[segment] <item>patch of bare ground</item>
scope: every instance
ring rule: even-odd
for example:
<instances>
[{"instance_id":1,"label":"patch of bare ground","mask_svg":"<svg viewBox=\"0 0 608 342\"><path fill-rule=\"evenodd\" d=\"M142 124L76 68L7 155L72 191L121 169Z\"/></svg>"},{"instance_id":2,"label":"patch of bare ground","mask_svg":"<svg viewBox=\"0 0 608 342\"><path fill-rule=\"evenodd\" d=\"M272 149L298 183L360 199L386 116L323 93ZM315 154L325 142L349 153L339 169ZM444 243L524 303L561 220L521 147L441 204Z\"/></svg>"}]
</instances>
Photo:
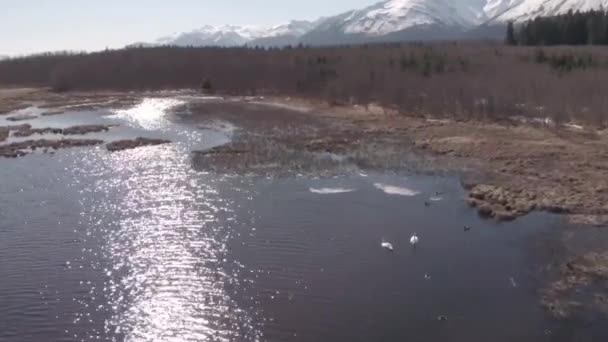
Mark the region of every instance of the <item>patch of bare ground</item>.
<instances>
[{"instance_id":1,"label":"patch of bare ground","mask_svg":"<svg viewBox=\"0 0 608 342\"><path fill-rule=\"evenodd\" d=\"M9 129L4 127L0 127L0 142L2 142L6 140L9 137L10 131Z\"/></svg>"},{"instance_id":2,"label":"patch of bare ground","mask_svg":"<svg viewBox=\"0 0 608 342\"><path fill-rule=\"evenodd\" d=\"M282 101L299 106L309 105L312 109L304 113L331 119L333 132L326 137L304 143L316 150L331 149L348 150L360 144L367 144L372 136L376 140L380 137L404 145L411 143L412 150L438 168L464 171L463 184L469 191L468 203L477 208L482 215L500 220L511 220L536 210L565 214L574 222L601 225L608 225L608 132L588 128L572 130L567 127L547 127L543 125L506 123L502 124L470 121L462 122L445 119L431 119L420 115L412 116L376 106L351 106L331 107L311 101L271 99L273 103Z\"/></svg>"},{"instance_id":3,"label":"patch of bare ground","mask_svg":"<svg viewBox=\"0 0 608 342\"><path fill-rule=\"evenodd\" d=\"M44 128L32 128L30 124L25 124L20 126L15 126L10 130L14 130L13 136L18 137L28 137L37 134L50 134L73 135L84 135L90 133L105 132L109 130L113 125L81 125L73 126L65 128L54 128L50 127Z\"/></svg>"},{"instance_id":4,"label":"patch of bare ground","mask_svg":"<svg viewBox=\"0 0 608 342\"><path fill-rule=\"evenodd\" d=\"M463 186L468 190L466 201L478 210L481 215L496 220L512 220L536 210L566 215L571 222L602 226L608 222L608 133L587 128L573 130L566 127L548 127L544 125L507 123L465 122L400 114L396 111L375 106L352 106L331 107L324 104L298 99L268 99L270 108L308 107L310 110L297 110L298 115L311 118L316 130L286 129L289 135L267 130L260 145L265 146L270 142L285 149L316 154L337 154L351 158L367 148L369 153L363 155L357 164L366 167L383 164L375 164L374 156L380 156L383 161L394 157L395 161L383 165L400 167L399 161L412 151L420 157L414 163L428 163L423 169L456 171L461 173ZM584 243L575 248L568 248L559 254L557 275L553 266L543 272L553 280L542 286L540 302L555 317L570 317L580 311L599 311L608 314L608 255L603 248L592 251L588 243ZM247 143L240 145L230 145L195 155L194 161L208 168L235 168L286 162L285 153L280 157L257 144ZM285 122L292 122L285 113L278 121L265 116L263 125L289 127ZM594 241L597 237L592 229L580 233ZM559 241L556 246L571 246L573 241ZM247 115L249 122L255 123L254 115ZM275 106L280 101L285 101L285 106ZM302 120L296 126L302 127Z\"/></svg>"},{"instance_id":5,"label":"patch of bare ground","mask_svg":"<svg viewBox=\"0 0 608 342\"><path fill-rule=\"evenodd\" d=\"M83 139L62 139L58 140L41 139L37 140L30 140L2 145L0 145L0 157L9 158L14 158L21 157L40 149L45 153L48 153L49 151L67 148L89 146L97 145L103 143L103 140Z\"/></svg>"},{"instance_id":6,"label":"patch of bare ground","mask_svg":"<svg viewBox=\"0 0 608 342\"><path fill-rule=\"evenodd\" d=\"M172 142L168 140L157 139L139 137L132 140L122 140L111 142L106 145L107 150L112 152L125 150L132 149L145 146L152 146L170 143Z\"/></svg>"},{"instance_id":7,"label":"patch of bare ground","mask_svg":"<svg viewBox=\"0 0 608 342\"><path fill-rule=\"evenodd\" d=\"M21 121L25 121L33 119L37 118L36 117L35 115L19 115L21 116L17 116L7 117L6 120L14 122Z\"/></svg>"},{"instance_id":8,"label":"patch of bare ground","mask_svg":"<svg viewBox=\"0 0 608 342\"><path fill-rule=\"evenodd\" d=\"M462 171L464 187L470 192L466 202L478 209L481 215L498 220L512 220L536 210L565 214L573 221L603 225L608 223L608 139L608 133L587 128L573 130L566 127L548 127L541 124L509 122L499 123L429 118L422 115L408 115L395 110L374 105L362 106L331 106L318 101L288 98L267 98L229 104L242 107L236 112L248 114L235 117L230 110L224 109L223 119L243 124L248 131L262 132L266 140L261 144L270 143L293 150L344 155L361 165L368 165L375 154L381 154L387 163L372 163L380 166L401 167L408 151L421 157L416 161L425 164L425 168ZM200 117L219 110L209 110L210 103L193 108ZM250 151L259 155L260 147L256 145ZM370 153L357 161L356 154ZM284 108L298 108L288 111Z\"/></svg>"},{"instance_id":9,"label":"patch of bare ground","mask_svg":"<svg viewBox=\"0 0 608 342\"><path fill-rule=\"evenodd\" d=\"M48 111L41 113L41 116L52 116L64 114L66 112L63 110L50 110L52 111Z\"/></svg>"},{"instance_id":10,"label":"patch of bare ground","mask_svg":"<svg viewBox=\"0 0 608 342\"><path fill-rule=\"evenodd\" d=\"M542 298L541 303L551 314L559 318L564 318L572 316L577 310L584 309L588 310L591 309L608 315L608 252L590 252L572 259L561 266L558 279L541 291Z\"/></svg>"},{"instance_id":11,"label":"patch of bare ground","mask_svg":"<svg viewBox=\"0 0 608 342\"><path fill-rule=\"evenodd\" d=\"M24 99L34 98L43 94L46 94L46 90L42 89L34 88L0 88L0 115L4 115L14 111L26 108L30 106L29 102Z\"/></svg>"},{"instance_id":12,"label":"patch of bare ground","mask_svg":"<svg viewBox=\"0 0 608 342\"><path fill-rule=\"evenodd\" d=\"M114 108L124 108L135 104L142 98L138 95L122 92L103 91L91 92L81 92L59 93L51 92L45 88L4 88L0 87L0 115L6 114L29 107L35 104L41 108L48 110L40 115L46 116L63 114L67 111L82 111L109 107Z\"/></svg>"}]
</instances>

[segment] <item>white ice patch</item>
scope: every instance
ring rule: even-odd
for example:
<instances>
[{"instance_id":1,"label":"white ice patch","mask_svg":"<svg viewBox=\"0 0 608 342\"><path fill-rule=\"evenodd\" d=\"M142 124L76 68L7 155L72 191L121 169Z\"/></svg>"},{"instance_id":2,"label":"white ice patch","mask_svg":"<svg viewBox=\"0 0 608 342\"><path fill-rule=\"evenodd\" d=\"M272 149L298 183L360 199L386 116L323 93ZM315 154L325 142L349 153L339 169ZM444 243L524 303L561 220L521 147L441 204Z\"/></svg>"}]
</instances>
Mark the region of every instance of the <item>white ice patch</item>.
<instances>
[{"instance_id":1,"label":"white ice patch","mask_svg":"<svg viewBox=\"0 0 608 342\"><path fill-rule=\"evenodd\" d=\"M410 196L416 196L420 194L421 193L414 190L403 187L392 186L379 183L375 183L374 185L377 189L381 190L387 194L391 195Z\"/></svg>"},{"instance_id":2,"label":"white ice patch","mask_svg":"<svg viewBox=\"0 0 608 342\"><path fill-rule=\"evenodd\" d=\"M355 191L354 189L340 188L310 188L309 191L316 194L334 194L347 193Z\"/></svg>"},{"instance_id":3,"label":"white ice patch","mask_svg":"<svg viewBox=\"0 0 608 342\"><path fill-rule=\"evenodd\" d=\"M583 130L584 128L583 126L575 124L569 123L570 124L565 124L564 126L570 129L577 130Z\"/></svg>"},{"instance_id":4,"label":"white ice patch","mask_svg":"<svg viewBox=\"0 0 608 342\"><path fill-rule=\"evenodd\" d=\"M36 106L32 106L20 109L7 113L7 116L19 117L26 116L39 116L43 111L42 109Z\"/></svg>"}]
</instances>

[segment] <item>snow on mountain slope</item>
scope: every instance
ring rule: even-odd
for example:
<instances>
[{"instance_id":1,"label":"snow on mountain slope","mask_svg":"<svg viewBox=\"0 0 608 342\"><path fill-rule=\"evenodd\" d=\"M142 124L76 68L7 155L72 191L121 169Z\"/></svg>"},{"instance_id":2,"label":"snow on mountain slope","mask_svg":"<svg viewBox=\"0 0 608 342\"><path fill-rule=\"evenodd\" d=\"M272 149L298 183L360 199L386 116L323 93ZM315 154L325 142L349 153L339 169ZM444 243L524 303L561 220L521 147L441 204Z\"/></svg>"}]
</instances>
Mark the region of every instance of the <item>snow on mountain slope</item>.
<instances>
[{"instance_id":1,"label":"snow on mountain slope","mask_svg":"<svg viewBox=\"0 0 608 342\"><path fill-rule=\"evenodd\" d=\"M318 29L325 30L341 31L346 34L361 34L371 36L380 36L418 26L433 25L451 26L464 28L474 26L482 22L485 18L482 8L486 0L389 0L374 4L363 9L350 11L327 19Z\"/></svg>"},{"instance_id":2,"label":"snow on mountain slope","mask_svg":"<svg viewBox=\"0 0 608 342\"><path fill-rule=\"evenodd\" d=\"M171 36L161 38L156 41L156 44L163 45L172 45L185 46L190 45L197 46L212 45L231 46L244 45L248 40L254 39L263 34L263 29L255 27L248 27L228 25L218 27L207 25L199 29L189 32L175 34Z\"/></svg>"},{"instance_id":3,"label":"snow on mountain slope","mask_svg":"<svg viewBox=\"0 0 608 342\"><path fill-rule=\"evenodd\" d=\"M189 32L175 34L171 36L161 38L154 42L158 45L199 46L241 46L255 40L287 36L299 37L310 30L314 24L307 21L292 21L286 24L269 27L227 25L218 27L209 25L204 26L200 29Z\"/></svg>"},{"instance_id":4,"label":"snow on mountain slope","mask_svg":"<svg viewBox=\"0 0 608 342\"><path fill-rule=\"evenodd\" d=\"M294 20L286 24L271 27L264 32L263 36L264 38L281 36L288 35L297 36L301 36L311 30L315 26L314 22Z\"/></svg>"},{"instance_id":5,"label":"snow on mountain slope","mask_svg":"<svg viewBox=\"0 0 608 342\"><path fill-rule=\"evenodd\" d=\"M601 9L601 8L608 9L608 0L489 0L487 7L491 4L496 8L500 8L501 10L490 12L488 16L497 22L513 21L518 22L529 20L538 17L558 15L567 13L569 11L578 11L582 12Z\"/></svg>"},{"instance_id":6,"label":"snow on mountain slope","mask_svg":"<svg viewBox=\"0 0 608 342\"><path fill-rule=\"evenodd\" d=\"M353 11L345 20L344 33L363 33L369 35L382 35L421 25L438 25L462 27L469 27L479 23L483 16L479 6L484 0L461 0L457 1L447 0L388 0L359 11Z\"/></svg>"},{"instance_id":7,"label":"snow on mountain slope","mask_svg":"<svg viewBox=\"0 0 608 342\"><path fill-rule=\"evenodd\" d=\"M410 40L459 39L463 37L462 33L487 30L493 26L500 27L511 21L521 22L540 16L548 16L567 13L569 11L585 11L603 8L608 9L608 0L385 0L361 9L353 10L312 22L306 21L292 21L286 24L270 27L240 26L228 25L217 27L208 25L194 31L176 34L158 40L153 44L137 44L138 46L159 45L198 46L241 46L245 45L280 46L301 43L316 45L326 45L359 43L372 41L393 40L397 41Z\"/></svg>"},{"instance_id":8,"label":"snow on mountain slope","mask_svg":"<svg viewBox=\"0 0 608 342\"><path fill-rule=\"evenodd\" d=\"M503 14L507 11L520 4L524 0L488 0L483 8L484 14L489 18L493 18Z\"/></svg>"},{"instance_id":9,"label":"snow on mountain slope","mask_svg":"<svg viewBox=\"0 0 608 342\"><path fill-rule=\"evenodd\" d=\"M359 43L367 41L389 41L447 39L466 39L468 32L476 31L472 38L488 36L483 31L489 32L495 27L501 27L509 21L522 21L541 16L547 16L566 13L570 10L577 11L586 11L603 7L608 9L608 0L386 0L362 9L350 11L329 18L301 38L306 44L330 44Z\"/></svg>"}]
</instances>

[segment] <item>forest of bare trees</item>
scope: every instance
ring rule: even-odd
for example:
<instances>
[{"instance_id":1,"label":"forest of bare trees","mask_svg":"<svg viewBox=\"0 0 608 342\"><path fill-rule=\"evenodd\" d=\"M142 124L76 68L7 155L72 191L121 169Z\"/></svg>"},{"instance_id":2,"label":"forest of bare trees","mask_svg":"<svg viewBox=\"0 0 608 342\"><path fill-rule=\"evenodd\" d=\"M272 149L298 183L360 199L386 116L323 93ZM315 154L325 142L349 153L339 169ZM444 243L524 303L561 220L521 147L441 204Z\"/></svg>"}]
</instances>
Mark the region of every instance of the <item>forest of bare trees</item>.
<instances>
[{"instance_id":1,"label":"forest of bare trees","mask_svg":"<svg viewBox=\"0 0 608 342\"><path fill-rule=\"evenodd\" d=\"M486 43L435 43L431 44L384 44L320 48L292 47L280 49L245 48L188 48L168 47L123 49L86 54L46 54L0 61L0 84L26 86L50 86L56 91L83 90L141 90L195 88L207 92L237 95L269 95L292 96L325 100L334 105L377 103L408 115L428 115L461 119L495 120L514 116L552 118L556 121L577 121L602 126L608 123L608 98L605 85L608 78L608 52L598 47L515 47Z\"/></svg>"}]
</instances>

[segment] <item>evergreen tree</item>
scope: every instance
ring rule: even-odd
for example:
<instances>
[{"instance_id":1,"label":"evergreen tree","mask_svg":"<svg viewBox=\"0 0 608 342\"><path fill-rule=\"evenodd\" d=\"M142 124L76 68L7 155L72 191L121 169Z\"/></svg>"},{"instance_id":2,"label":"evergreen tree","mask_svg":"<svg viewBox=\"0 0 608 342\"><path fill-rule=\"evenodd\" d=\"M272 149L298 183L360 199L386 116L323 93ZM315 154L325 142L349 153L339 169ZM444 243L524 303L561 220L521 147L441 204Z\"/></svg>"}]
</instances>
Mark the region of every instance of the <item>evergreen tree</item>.
<instances>
[{"instance_id":1,"label":"evergreen tree","mask_svg":"<svg viewBox=\"0 0 608 342\"><path fill-rule=\"evenodd\" d=\"M521 25L516 35L512 24L507 25L506 43L510 45L516 44L527 45L587 45L608 44L608 12L602 9L600 10L587 12L583 13L570 11L562 15L551 17L538 17Z\"/></svg>"},{"instance_id":2,"label":"evergreen tree","mask_svg":"<svg viewBox=\"0 0 608 342\"><path fill-rule=\"evenodd\" d=\"M516 45L517 43L515 36L514 27L514 26L513 22L509 22L507 26L507 30L506 43L509 45Z\"/></svg>"}]
</instances>

